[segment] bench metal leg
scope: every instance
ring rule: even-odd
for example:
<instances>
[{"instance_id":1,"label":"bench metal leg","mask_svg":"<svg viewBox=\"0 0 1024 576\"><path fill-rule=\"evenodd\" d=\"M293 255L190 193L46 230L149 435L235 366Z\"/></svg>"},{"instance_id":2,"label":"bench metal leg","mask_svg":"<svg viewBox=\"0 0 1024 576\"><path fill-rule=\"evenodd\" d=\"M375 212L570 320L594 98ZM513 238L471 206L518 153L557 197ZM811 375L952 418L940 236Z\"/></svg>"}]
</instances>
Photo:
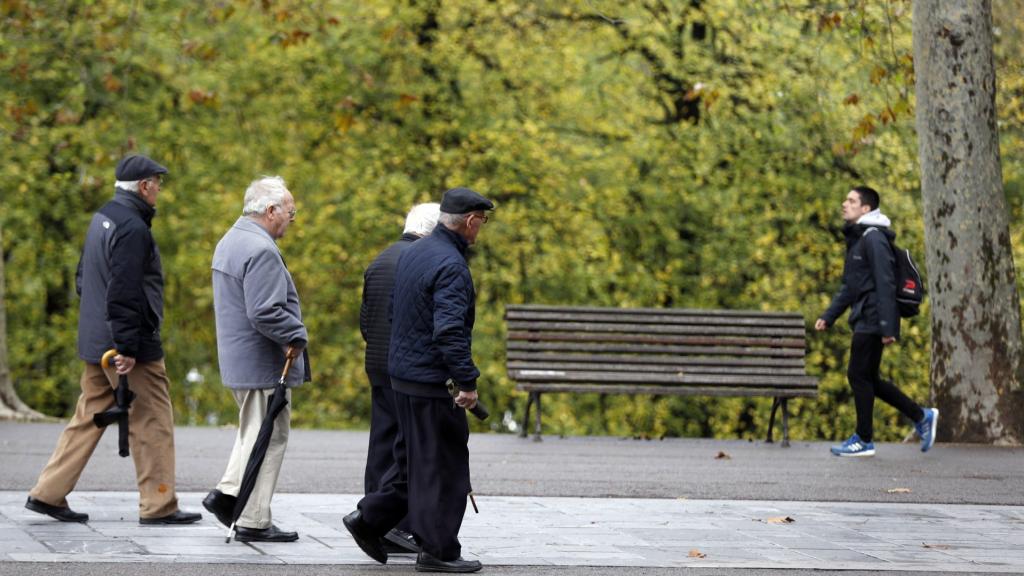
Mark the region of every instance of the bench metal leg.
<instances>
[{"instance_id":1,"label":"bench metal leg","mask_svg":"<svg viewBox=\"0 0 1024 576\"><path fill-rule=\"evenodd\" d=\"M519 433L519 438L524 438L528 435L529 418L531 407L534 402L535 398L535 392L529 392L523 420L522 426Z\"/></svg>"},{"instance_id":2,"label":"bench metal leg","mask_svg":"<svg viewBox=\"0 0 1024 576\"><path fill-rule=\"evenodd\" d=\"M536 396L535 400L536 406L535 415L536 421L533 440L536 442L542 441L541 432L541 418L542 414L541 405L541 392L533 392Z\"/></svg>"},{"instance_id":3,"label":"bench metal leg","mask_svg":"<svg viewBox=\"0 0 1024 576\"><path fill-rule=\"evenodd\" d=\"M773 431L775 419L776 411L780 404L781 398L775 397L777 398L773 398L773 402L770 414L770 418L769 423L767 434L766 443L773 443Z\"/></svg>"},{"instance_id":4,"label":"bench metal leg","mask_svg":"<svg viewBox=\"0 0 1024 576\"><path fill-rule=\"evenodd\" d=\"M788 417L788 398L782 398L781 401L783 430L783 440L781 445L784 449L790 447Z\"/></svg>"}]
</instances>

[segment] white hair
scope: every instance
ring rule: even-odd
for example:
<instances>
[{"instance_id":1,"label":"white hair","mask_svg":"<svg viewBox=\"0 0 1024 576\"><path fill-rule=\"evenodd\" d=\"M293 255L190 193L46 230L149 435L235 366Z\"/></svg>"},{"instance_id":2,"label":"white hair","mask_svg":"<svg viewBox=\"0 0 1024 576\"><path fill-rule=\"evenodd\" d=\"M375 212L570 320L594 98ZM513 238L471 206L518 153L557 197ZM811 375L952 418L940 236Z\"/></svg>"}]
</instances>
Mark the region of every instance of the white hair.
<instances>
[{"instance_id":1,"label":"white hair","mask_svg":"<svg viewBox=\"0 0 1024 576\"><path fill-rule=\"evenodd\" d=\"M463 225L471 213L456 214L441 212L439 218L439 222L449 228L457 228Z\"/></svg>"},{"instance_id":2,"label":"white hair","mask_svg":"<svg viewBox=\"0 0 1024 576\"><path fill-rule=\"evenodd\" d=\"M436 226L440 213L440 204L436 203L425 203L414 206L408 213L405 223L404 233L412 233L422 237L430 234Z\"/></svg>"},{"instance_id":3,"label":"white hair","mask_svg":"<svg viewBox=\"0 0 1024 576\"><path fill-rule=\"evenodd\" d=\"M131 192L138 192L139 180L135 181L115 181L115 188L120 189Z\"/></svg>"},{"instance_id":4,"label":"white hair","mask_svg":"<svg viewBox=\"0 0 1024 576\"><path fill-rule=\"evenodd\" d=\"M243 216L264 215L270 206L283 206L285 194L289 192L283 179L279 176L264 176L256 180L252 181L247 189L244 197Z\"/></svg>"}]
</instances>

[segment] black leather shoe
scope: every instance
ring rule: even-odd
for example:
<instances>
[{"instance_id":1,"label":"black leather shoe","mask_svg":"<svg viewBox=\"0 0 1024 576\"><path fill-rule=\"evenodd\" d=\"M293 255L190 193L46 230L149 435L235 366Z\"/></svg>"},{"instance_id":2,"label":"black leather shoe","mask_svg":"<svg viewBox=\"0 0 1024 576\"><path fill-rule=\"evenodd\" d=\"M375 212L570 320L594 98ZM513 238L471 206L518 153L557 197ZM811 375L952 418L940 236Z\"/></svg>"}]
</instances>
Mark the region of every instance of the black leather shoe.
<instances>
[{"instance_id":1,"label":"black leather shoe","mask_svg":"<svg viewBox=\"0 0 1024 576\"><path fill-rule=\"evenodd\" d=\"M192 524L198 522L203 516L199 513L190 513L179 510L171 514L163 517L151 518L140 518L139 523L143 525L179 525Z\"/></svg>"},{"instance_id":2,"label":"black leather shoe","mask_svg":"<svg viewBox=\"0 0 1024 576\"><path fill-rule=\"evenodd\" d=\"M389 531L382 539L382 544L386 553L391 554L416 553L420 552L420 547L414 535L396 528Z\"/></svg>"},{"instance_id":3,"label":"black leather shoe","mask_svg":"<svg viewBox=\"0 0 1024 576\"><path fill-rule=\"evenodd\" d=\"M26 501L25 508L38 513L46 515L63 522L74 522L83 523L87 522L89 518L88 514L75 512L67 506L55 506L51 505L29 496Z\"/></svg>"},{"instance_id":4,"label":"black leather shoe","mask_svg":"<svg viewBox=\"0 0 1024 576\"><path fill-rule=\"evenodd\" d=\"M482 569L482 565L479 561L473 560L465 560L461 557L451 561L444 561L432 556L428 552L420 551L415 566L416 571L423 572L469 573L478 571Z\"/></svg>"},{"instance_id":5,"label":"black leather shoe","mask_svg":"<svg viewBox=\"0 0 1024 576\"><path fill-rule=\"evenodd\" d=\"M220 523L227 527L231 525L232 521L232 517L237 499L235 496L227 495L216 489L214 489L207 494L202 503L205 509L215 516Z\"/></svg>"},{"instance_id":6,"label":"black leather shoe","mask_svg":"<svg viewBox=\"0 0 1024 576\"><path fill-rule=\"evenodd\" d=\"M235 540L239 542L292 542L299 539L297 532L287 531L283 531L274 525L272 525L268 528L264 529L259 529L236 526Z\"/></svg>"},{"instance_id":7,"label":"black leather shoe","mask_svg":"<svg viewBox=\"0 0 1024 576\"><path fill-rule=\"evenodd\" d=\"M373 535L370 527L362 520L361 511L357 509L343 518L343 522L355 541L362 551L376 561L382 564L387 564L387 554L383 548L380 537Z\"/></svg>"}]
</instances>

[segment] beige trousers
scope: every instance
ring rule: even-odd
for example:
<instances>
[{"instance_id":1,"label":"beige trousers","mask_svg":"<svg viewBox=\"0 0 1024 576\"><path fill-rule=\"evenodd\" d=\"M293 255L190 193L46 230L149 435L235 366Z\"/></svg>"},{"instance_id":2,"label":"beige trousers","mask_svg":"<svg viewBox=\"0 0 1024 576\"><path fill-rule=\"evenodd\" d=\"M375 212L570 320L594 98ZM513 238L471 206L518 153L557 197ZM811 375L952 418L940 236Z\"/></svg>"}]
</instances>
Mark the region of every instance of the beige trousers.
<instances>
[{"instance_id":1,"label":"beige trousers","mask_svg":"<svg viewBox=\"0 0 1024 576\"><path fill-rule=\"evenodd\" d=\"M175 458L173 414L164 362L164 360L137 364L128 376L129 387L135 394L129 413L129 448L134 461L139 492L139 518L158 518L174 513L179 509L175 489ZM97 428L93 422L93 415L115 406L114 390L119 382L114 368L104 371L99 365L86 363L80 382L81 392L74 415L64 430L51 457L29 494L34 498L53 506L67 506L66 497L74 488L106 428Z\"/></svg>"},{"instance_id":2,"label":"beige trousers","mask_svg":"<svg viewBox=\"0 0 1024 576\"><path fill-rule=\"evenodd\" d=\"M286 398L289 402L275 420L273 433L255 485L243 511L237 522L237 526L260 529L270 528L272 521L270 504L274 493L287 445L290 428L291 389L288 389ZM268 408L273 389L256 389L252 390L232 390L240 409L238 434L225 472L217 487L222 493L237 496L245 469Z\"/></svg>"}]
</instances>

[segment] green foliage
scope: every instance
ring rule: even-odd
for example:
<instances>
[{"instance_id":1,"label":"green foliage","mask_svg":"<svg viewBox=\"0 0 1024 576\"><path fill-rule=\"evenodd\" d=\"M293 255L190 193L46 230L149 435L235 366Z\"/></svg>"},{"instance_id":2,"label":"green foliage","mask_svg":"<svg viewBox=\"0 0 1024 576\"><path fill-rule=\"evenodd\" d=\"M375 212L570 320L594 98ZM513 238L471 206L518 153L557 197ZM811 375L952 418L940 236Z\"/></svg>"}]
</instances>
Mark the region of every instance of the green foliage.
<instances>
[{"instance_id":1,"label":"green foliage","mask_svg":"<svg viewBox=\"0 0 1024 576\"><path fill-rule=\"evenodd\" d=\"M524 397L515 391L504 370L504 304L525 302L628 306L703 307L800 311L811 325L838 286L842 263L839 203L851 185L867 181L881 191L902 243L924 259L914 133L909 3L706 0L680 2L342 1L244 0L56 3L10 0L0 3L0 136L7 160L0 168L12 372L23 399L50 414L68 414L77 394L75 267L88 217L111 195L113 165L128 150L148 153L171 169L153 226L167 272L166 350L179 421L231 422L237 409L219 383L209 267L213 246L239 213L244 187L259 174L282 174L297 198L299 220L280 243L302 297L316 381L295 394L296 426L366 427L370 405L357 320L363 271L378 251L398 236L406 209L455 185L471 186L500 204L470 262L479 293L474 353L483 373L482 397L494 413L522 411ZM544 402L545 422L552 432L660 436L762 437L771 400L550 395ZM850 332L843 327L809 338L808 372L822 378L819 398L794 402L793 435L798 438L838 438L853 428L853 403L844 377ZM1022 210L1022 89L1019 11L997 12L1000 107L1007 191L1016 215ZM928 397L928 323L926 314L904 324L904 339L887 354L883 370L918 400ZM882 440L900 439L907 430L893 409L878 407L878 432ZM186 385L185 374L195 367L203 382Z\"/></svg>"}]
</instances>

